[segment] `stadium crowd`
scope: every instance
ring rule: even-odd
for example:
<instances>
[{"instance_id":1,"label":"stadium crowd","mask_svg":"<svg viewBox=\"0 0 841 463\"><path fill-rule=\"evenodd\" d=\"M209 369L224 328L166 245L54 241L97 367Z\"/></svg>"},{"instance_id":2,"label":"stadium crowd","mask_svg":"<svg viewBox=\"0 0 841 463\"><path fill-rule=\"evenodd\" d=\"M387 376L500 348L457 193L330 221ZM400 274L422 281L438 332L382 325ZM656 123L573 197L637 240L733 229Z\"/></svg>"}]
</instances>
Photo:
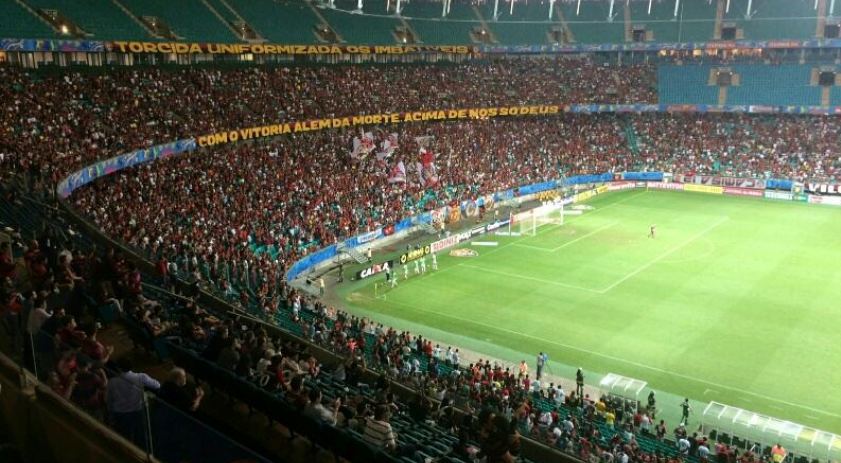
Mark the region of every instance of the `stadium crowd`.
<instances>
[{"instance_id":1,"label":"stadium crowd","mask_svg":"<svg viewBox=\"0 0 841 463\"><path fill-rule=\"evenodd\" d=\"M443 350L421 338L373 324L306 299L281 282L287 265L311 249L446 203L569 174L627 170L666 170L671 172L841 180L837 141L841 128L833 118L712 115L564 116L542 119L481 120L406 125L397 130L398 150L379 160L375 152L357 160L348 154L356 133L341 130L317 132L193 153L111 175L75 193L71 200L104 231L153 256L164 279L185 270L231 294L240 281L259 282L252 291L238 291L241 303L273 314L287 306L300 333L348 357L331 375L360 389L359 372L368 364L425 392L427 398L408 405L395 404L383 379L374 404L357 395L323 405L319 389L304 384L325 374L302 346L282 345L257 328L243 333L190 304L179 318L143 294L140 271L116 253L81 253L49 236L27 243L23 258L26 279L0 248L4 313L15 313L21 326L44 342L29 350L56 392L99 416L107 416L126 434L140 440L125 414L137 413L136 389L162 387L124 363L106 375L111 349L98 341L96 320L106 308L130 314L152 338L176 335L202 348L206 357L246 378L271 372L272 385L306 413L334 425L360 426L368 442L400 451L387 420L396 411L419 421L433 421L463 437L454 452L468 452L466 441L479 442L489 461L510 461L518 455L520 435L541 440L590 462L667 462L691 455L707 459L710 445L678 426L674 431L677 452L644 451L636 440L640 432L662 440L667 434L665 423L656 424L655 409L633 410L605 398L592 399L545 385L525 372L484 361L462 366L456 349ZM651 68L640 66L618 69L583 61L514 59L464 65L210 70L120 70L110 75L67 74L37 77L13 68L0 68L0 97L9 102L1 115L0 163L30 175L36 189L46 189L72 170L113 154L191 135L268 122L371 112L532 103L656 102ZM720 461L754 462L755 455L738 455L723 447L715 450ZM421 147L434 153L432 177L417 168ZM187 409L198 407L202 392L195 388L187 398L173 391ZM375 127L375 146L385 141L393 129ZM476 419L456 419L454 408L476 412ZM183 373L173 372L170 389L184 387ZM393 168L403 162L403 180Z\"/></svg>"},{"instance_id":2,"label":"stadium crowd","mask_svg":"<svg viewBox=\"0 0 841 463\"><path fill-rule=\"evenodd\" d=\"M568 175L618 171L657 170L691 175L758 176L841 181L841 164L834 141L841 128L834 118L680 114L676 115L565 115L548 118L496 119L403 125L393 135L388 127L372 130L375 147L395 135L399 147L388 157L372 153L359 160L348 154L356 133L350 130L321 131L278 138L272 141L216 148L214 157L197 152L112 175L73 194L73 203L103 230L142 251L165 266L180 263L180 270L211 269L194 275L228 289L246 280L264 302L276 299L276 285L286 268L311 249L399 221L403 217L493 192ZM421 149L434 154L421 162Z\"/></svg>"},{"instance_id":3,"label":"stadium crowd","mask_svg":"<svg viewBox=\"0 0 841 463\"><path fill-rule=\"evenodd\" d=\"M404 111L533 104L597 103L656 103L656 81L653 67L644 65L618 66L605 65L585 59L545 58L524 59L512 58L459 64L367 66L310 66L216 69L189 67L175 69L139 68L109 69L109 73L31 71L9 66L0 66L0 100L7 102L0 113L0 161L40 175L49 186L75 170L109 156L182 138L276 122Z\"/></svg>"}]
</instances>

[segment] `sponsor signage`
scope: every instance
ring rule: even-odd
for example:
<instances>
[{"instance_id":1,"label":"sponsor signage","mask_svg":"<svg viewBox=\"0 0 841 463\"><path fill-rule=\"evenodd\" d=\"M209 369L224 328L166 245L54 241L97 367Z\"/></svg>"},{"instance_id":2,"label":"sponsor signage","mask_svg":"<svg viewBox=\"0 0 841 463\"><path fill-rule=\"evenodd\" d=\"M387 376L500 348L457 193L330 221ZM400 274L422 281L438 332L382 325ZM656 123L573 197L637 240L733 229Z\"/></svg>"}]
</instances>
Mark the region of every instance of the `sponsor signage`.
<instances>
[{"instance_id":1,"label":"sponsor signage","mask_svg":"<svg viewBox=\"0 0 841 463\"><path fill-rule=\"evenodd\" d=\"M793 194L787 192L771 191L765 191L764 196L765 198L770 199L785 200L789 201L793 200Z\"/></svg>"},{"instance_id":2,"label":"sponsor signage","mask_svg":"<svg viewBox=\"0 0 841 463\"><path fill-rule=\"evenodd\" d=\"M733 195L738 195L756 197L763 197L763 191L754 189L747 188L733 187L724 187L724 194Z\"/></svg>"},{"instance_id":3,"label":"sponsor signage","mask_svg":"<svg viewBox=\"0 0 841 463\"><path fill-rule=\"evenodd\" d=\"M487 232L490 232L495 230L501 227L505 226L509 224L510 220L507 219L502 221L498 221L488 225L487 228Z\"/></svg>"},{"instance_id":4,"label":"sponsor signage","mask_svg":"<svg viewBox=\"0 0 841 463\"><path fill-rule=\"evenodd\" d=\"M596 194L602 194L607 192L610 190L608 185L604 185L597 187L595 190Z\"/></svg>"},{"instance_id":5,"label":"sponsor signage","mask_svg":"<svg viewBox=\"0 0 841 463\"><path fill-rule=\"evenodd\" d=\"M358 244L362 244L367 243L374 240L378 238L382 235L382 229L378 229L373 231L357 236L357 240Z\"/></svg>"},{"instance_id":6,"label":"sponsor signage","mask_svg":"<svg viewBox=\"0 0 841 463\"><path fill-rule=\"evenodd\" d=\"M474 236L483 234L487 231L485 226L474 227L470 232L470 236Z\"/></svg>"},{"instance_id":7,"label":"sponsor signage","mask_svg":"<svg viewBox=\"0 0 841 463\"><path fill-rule=\"evenodd\" d=\"M633 189L637 187L637 183L633 182L614 182L608 185L608 191L617 191L629 189ZM640 182L643 187L645 186L645 183Z\"/></svg>"},{"instance_id":8,"label":"sponsor signage","mask_svg":"<svg viewBox=\"0 0 841 463\"><path fill-rule=\"evenodd\" d=\"M364 279L375 275L381 273L389 271L394 265L394 261L391 260L377 264L376 264L361 270L356 274L357 279Z\"/></svg>"},{"instance_id":9,"label":"sponsor signage","mask_svg":"<svg viewBox=\"0 0 841 463\"><path fill-rule=\"evenodd\" d=\"M427 255L431 253L431 245L425 245L425 246L418 248L403 254L400 257L400 263L403 264L416 260Z\"/></svg>"},{"instance_id":10,"label":"sponsor signage","mask_svg":"<svg viewBox=\"0 0 841 463\"><path fill-rule=\"evenodd\" d=\"M574 203L578 202L582 202L587 200L597 195L597 192L594 190L590 190L580 193L576 194L573 199Z\"/></svg>"},{"instance_id":11,"label":"sponsor signage","mask_svg":"<svg viewBox=\"0 0 841 463\"><path fill-rule=\"evenodd\" d=\"M810 193L816 193L824 195L841 195L841 184L827 184L805 183L805 190Z\"/></svg>"},{"instance_id":12,"label":"sponsor signage","mask_svg":"<svg viewBox=\"0 0 841 463\"><path fill-rule=\"evenodd\" d=\"M436 253L440 251L458 244L459 240L459 235L452 235L439 241L433 242L430 246L432 253Z\"/></svg>"},{"instance_id":13,"label":"sponsor signage","mask_svg":"<svg viewBox=\"0 0 841 463\"><path fill-rule=\"evenodd\" d=\"M809 198L809 196L805 194L801 193L797 193L793 195L793 199L794 201L803 202L807 202Z\"/></svg>"},{"instance_id":14,"label":"sponsor signage","mask_svg":"<svg viewBox=\"0 0 841 463\"><path fill-rule=\"evenodd\" d=\"M706 193L713 194L723 194L723 188L719 186L704 185L692 184L683 184L683 190L685 191Z\"/></svg>"},{"instance_id":15,"label":"sponsor signage","mask_svg":"<svg viewBox=\"0 0 841 463\"><path fill-rule=\"evenodd\" d=\"M665 182L648 182L647 185L648 187L656 189L671 190L684 190L684 185L679 183Z\"/></svg>"},{"instance_id":16,"label":"sponsor signage","mask_svg":"<svg viewBox=\"0 0 841 463\"><path fill-rule=\"evenodd\" d=\"M814 204L819 204L837 206L841 206L841 197L837 196L828 196L812 195L808 195L808 202Z\"/></svg>"}]
</instances>

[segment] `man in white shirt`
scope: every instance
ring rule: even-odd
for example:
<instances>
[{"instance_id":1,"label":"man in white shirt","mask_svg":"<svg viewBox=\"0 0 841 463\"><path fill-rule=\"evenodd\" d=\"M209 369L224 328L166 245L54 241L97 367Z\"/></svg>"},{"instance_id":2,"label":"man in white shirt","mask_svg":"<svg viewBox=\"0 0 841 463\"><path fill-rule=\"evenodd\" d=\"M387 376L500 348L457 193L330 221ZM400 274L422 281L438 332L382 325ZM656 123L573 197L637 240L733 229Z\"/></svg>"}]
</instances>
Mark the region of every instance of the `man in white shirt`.
<instances>
[{"instance_id":1,"label":"man in white shirt","mask_svg":"<svg viewBox=\"0 0 841 463\"><path fill-rule=\"evenodd\" d=\"M127 359L121 359L118 363L121 373L108 382L106 394L106 401L107 409L114 424L114 429L127 438L142 448L146 448L147 437L146 433L147 429L144 410L145 400L145 389L160 390L160 383L146 374L133 372L131 364Z\"/></svg>"},{"instance_id":2,"label":"man in white shirt","mask_svg":"<svg viewBox=\"0 0 841 463\"><path fill-rule=\"evenodd\" d=\"M685 438L687 437L683 437L678 440L677 445L678 449L682 456L683 455L688 455L689 450L691 446L689 440Z\"/></svg>"},{"instance_id":3,"label":"man in white shirt","mask_svg":"<svg viewBox=\"0 0 841 463\"><path fill-rule=\"evenodd\" d=\"M370 445L376 448L381 449L393 450L397 448L396 437L388 420L388 408L384 405L379 405L376 409L373 419L367 419L363 436L363 440Z\"/></svg>"},{"instance_id":4,"label":"man in white shirt","mask_svg":"<svg viewBox=\"0 0 841 463\"><path fill-rule=\"evenodd\" d=\"M339 408L342 400L337 398L333 405L332 410L328 409L322 403L322 394L319 388L314 388L309 391L309 401L303 412L304 415L325 424L335 426L337 421Z\"/></svg>"}]
</instances>

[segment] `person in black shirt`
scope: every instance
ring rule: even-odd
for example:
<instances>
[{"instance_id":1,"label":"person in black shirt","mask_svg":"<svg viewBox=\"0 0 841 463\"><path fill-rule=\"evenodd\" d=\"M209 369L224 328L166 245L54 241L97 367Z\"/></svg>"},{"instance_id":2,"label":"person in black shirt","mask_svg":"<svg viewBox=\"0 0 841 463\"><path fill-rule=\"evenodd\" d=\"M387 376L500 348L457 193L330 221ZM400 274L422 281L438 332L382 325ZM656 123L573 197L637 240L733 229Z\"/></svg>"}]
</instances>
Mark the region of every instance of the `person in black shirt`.
<instances>
[{"instance_id":1,"label":"person in black shirt","mask_svg":"<svg viewBox=\"0 0 841 463\"><path fill-rule=\"evenodd\" d=\"M199 407L204 394L200 387L192 387L187 384L186 372L180 368L174 368L170 373L169 379L163 384L158 393L159 397L166 402L183 411L188 412L195 412Z\"/></svg>"},{"instance_id":2,"label":"person in black shirt","mask_svg":"<svg viewBox=\"0 0 841 463\"><path fill-rule=\"evenodd\" d=\"M684 401L681 405L682 411L682 416L681 420L684 425L688 424L689 415L692 408L687 397Z\"/></svg>"},{"instance_id":3,"label":"person in black shirt","mask_svg":"<svg viewBox=\"0 0 841 463\"><path fill-rule=\"evenodd\" d=\"M647 403L647 410L650 417L653 421L655 419L656 409L656 405L655 392L652 390L648 396Z\"/></svg>"},{"instance_id":4,"label":"person in black shirt","mask_svg":"<svg viewBox=\"0 0 841 463\"><path fill-rule=\"evenodd\" d=\"M584 377L583 372L581 368L579 368L576 373L576 394L581 401L584 396L583 388L584 384Z\"/></svg>"}]
</instances>

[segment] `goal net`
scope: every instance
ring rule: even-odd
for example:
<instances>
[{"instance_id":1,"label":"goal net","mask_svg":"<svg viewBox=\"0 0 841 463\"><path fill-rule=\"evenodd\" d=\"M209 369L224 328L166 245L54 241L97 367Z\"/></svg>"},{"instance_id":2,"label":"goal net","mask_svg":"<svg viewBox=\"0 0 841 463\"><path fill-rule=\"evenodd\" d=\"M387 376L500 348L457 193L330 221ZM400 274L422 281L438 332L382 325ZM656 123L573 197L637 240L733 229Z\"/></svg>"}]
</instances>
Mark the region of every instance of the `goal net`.
<instances>
[{"instance_id":1,"label":"goal net","mask_svg":"<svg viewBox=\"0 0 841 463\"><path fill-rule=\"evenodd\" d=\"M511 230L517 232L521 235L530 236L534 236L538 228L544 225L563 225L564 215L564 207L562 202L550 202L537 207L533 209L516 214L512 217L511 224Z\"/></svg>"}]
</instances>

